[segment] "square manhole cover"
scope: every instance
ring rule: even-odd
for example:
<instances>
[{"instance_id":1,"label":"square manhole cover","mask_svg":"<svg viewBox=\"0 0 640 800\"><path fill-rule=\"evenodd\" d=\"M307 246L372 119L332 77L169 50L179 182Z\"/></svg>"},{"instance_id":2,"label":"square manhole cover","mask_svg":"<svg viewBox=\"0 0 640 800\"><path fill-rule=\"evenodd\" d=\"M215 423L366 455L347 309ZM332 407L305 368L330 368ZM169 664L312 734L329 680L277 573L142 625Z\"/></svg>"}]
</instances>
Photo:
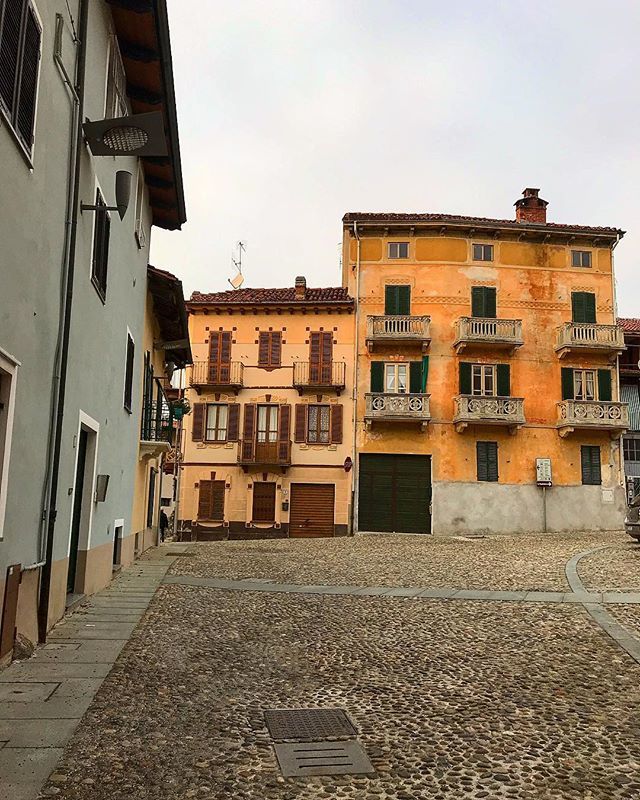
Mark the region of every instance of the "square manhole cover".
<instances>
[{"instance_id":1,"label":"square manhole cover","mask_svg":"<svg viewBox=\"0 0 640 800\"><path fill-rule=\"evenodd\" d=\"M281 771L284 777L296 777L349 774L371 774L375 771L365 751L357 741L335 742L319 741L303 743L280 743L274 745Z\"/></svg>"},{"instance_id":2,"label":"square manhole cover","mask_svg":"<svg viewBox=\"0 0 640 800\"><path fill-rule=\"evenodd\" d=\"M340 709L294 709L290 710L265 710L265 721L271 736L275 740L291 740L312 741L337 737L355 737L357 732L346 713Z\"/></svg>"}]
</instances>

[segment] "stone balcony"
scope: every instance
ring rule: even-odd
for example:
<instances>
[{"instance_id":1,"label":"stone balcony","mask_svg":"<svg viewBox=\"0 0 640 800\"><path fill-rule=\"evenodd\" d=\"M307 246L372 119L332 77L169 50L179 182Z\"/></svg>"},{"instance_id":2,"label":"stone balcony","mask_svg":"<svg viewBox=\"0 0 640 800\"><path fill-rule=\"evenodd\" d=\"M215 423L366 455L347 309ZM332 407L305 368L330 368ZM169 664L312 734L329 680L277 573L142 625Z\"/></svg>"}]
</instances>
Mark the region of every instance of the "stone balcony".
<instances>
[{"instance_id":1,"label":"stone balcony","mask_svg":"<svg viewBox=\"0 0 640 800\"><path fill-rule=\"evenodd\" d=\"M462 317L457 320L454 344L457 354L467 349L476 348L492 350L506 350L512 353L519 347L523 345L522 320L514 319L503 319L476 317Z\"/></svg>"},{"instance_id":2,"label":"stone balcony","mask_svg":"<svg viewBox=\"0 0 640 800\"><path fill-rule=\"evenodd\" d=\"M470 425L479 425L502 426L508 427L511 434L515 433L525 422L523 398L509 397L459 395L454 398L455 409L453 421L457 432L461 433Z\"/></svg>"},{"instance_id":3,"label":"stone balcony","mask_svg":"<svg viewBox=\"0 0 640 800\"><path fill-rule=\"evenodd\" d=\"M555 349L560 359L571 354L605 354L613 364L620 354L625 350L624 335L622 328L616 325L605 325L594 323L581 323L567 322L559 329L557 342Z\"/></svg>"},{"instance_id":4,"label":"stone balcony","mask_svg":"<svg viewBox=\"0 0 640 800\"><path fill-rule=\"evenodd\" d=\"M558 419L557 426L560 436L564 438L576 430L592 430L609 432L614 439L629 427L629 410L627 404L615 401L595 401L565 400L558 403Z\"/></svg>"},{"instance_id":5,"label":"stone balcony","mask_svg":"<svg viewBox=\"0 0 640 800\"><path fill-rule=\"evenodd\" d=\"M424 431L430 419L430 395L426 394L366 393L365 398L365 423L369 429L374 421L385 422L418 423Z\"/></svg>"},{"instance_id":6,"label":"stone balcony","mask_svg":"<svg viewBox=\"0 0 640 800\"><path fill-rule=\"evenodd\" d=\"M427 351L431 340L430 327L431 320L429 316L394 315L386 315L382 316L367 316L367 322L366 345L369 352L373 352L376 345L394 345L409 346L413 345L420 346L423 353Z\"/></svg>"}]
</instances>

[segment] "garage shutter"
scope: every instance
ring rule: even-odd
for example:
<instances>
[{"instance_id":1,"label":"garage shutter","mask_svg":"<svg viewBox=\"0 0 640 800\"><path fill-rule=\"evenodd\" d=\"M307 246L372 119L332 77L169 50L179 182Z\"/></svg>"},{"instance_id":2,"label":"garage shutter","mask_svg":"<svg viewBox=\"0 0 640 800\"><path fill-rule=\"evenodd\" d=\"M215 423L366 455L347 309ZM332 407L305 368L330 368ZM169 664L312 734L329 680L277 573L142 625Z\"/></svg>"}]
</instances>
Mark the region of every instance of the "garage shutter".
<instances>
[{"instance_id":1,"label":"garage shutter","mask_svg":"<svg viewBox=\"0 0 640 800\"><path fill-rule=\"evenodd\" d=\"M329 537L334 535L334 518L335 488L333 484L291 484L291 503L289 533L291 537Z\"/></svg>"},{"instance_id":2,"label":"garage shutter","mask_svg":"<svg viewBox=\"0 0 640 800\"><path fill-rule=\"evenodd\" d=\"M359 499L359 530L366 531L420 533L430 533L431 469L430 456L415 456L371 454L362 454L360 458Z\"/></svg>"}]
</instances>

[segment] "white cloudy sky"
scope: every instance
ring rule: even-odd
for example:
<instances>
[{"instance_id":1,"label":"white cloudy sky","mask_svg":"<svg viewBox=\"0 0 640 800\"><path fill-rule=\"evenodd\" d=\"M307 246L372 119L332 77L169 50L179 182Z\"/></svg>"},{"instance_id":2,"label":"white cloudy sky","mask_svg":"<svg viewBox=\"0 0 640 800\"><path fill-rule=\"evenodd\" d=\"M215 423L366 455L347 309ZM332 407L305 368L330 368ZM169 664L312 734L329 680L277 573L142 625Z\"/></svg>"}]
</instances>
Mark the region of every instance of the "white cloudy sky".
<instances>
[{"instance_id":1,"label":"white cloudy sky","mask_svg":"<svg viewBox=\"0 0 640 800\"><path fill-rule=\"evenodd\" d=\"M640 4L635 0L476 0L315 1L261 0L219 1L169 0L174 62L188 221L181 232L154 231L152 261L179 274L187 292L225 289L232 273L231 254L238 238L247 242L244 272L249 286L292 285L294 275L305 274L310 285L339 284L339 250L342 214L347 211L432 211L509 218L523 186L540 186L552 221L622 227L629 232L616 251L620 314L640 317L640 156Z\"/></svg>"}]
</instances>

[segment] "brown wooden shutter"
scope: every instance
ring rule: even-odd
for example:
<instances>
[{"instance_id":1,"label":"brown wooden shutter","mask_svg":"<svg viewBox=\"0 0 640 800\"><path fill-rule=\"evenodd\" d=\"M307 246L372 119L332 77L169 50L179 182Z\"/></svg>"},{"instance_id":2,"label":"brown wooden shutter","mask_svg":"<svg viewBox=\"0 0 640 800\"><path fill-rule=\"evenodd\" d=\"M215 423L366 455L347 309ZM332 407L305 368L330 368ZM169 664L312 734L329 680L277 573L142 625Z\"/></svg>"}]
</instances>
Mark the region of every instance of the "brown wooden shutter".
<instances>
[{"instance_id":1,"label":"brown wooden shutter","mask_svg":"<svg viewBox=\"0 0 640 800\"><path fill-rule=\"evenodd\" d=\"M217 521L224 521L225 481L211 481L211 494L210 515L210 519Z\"/></svg>"},{"instance_id":2,"label":"brown wooden shutter","mask_svg":"<svg viewBox=\"0 0 640 800\"><path fill-rule=\"evenodd\" d=\"M242 444L242 459L245 461L250 461L254 459L255 445L256 406L256 404L245 404L244 411L243 437Z\"/></svg>"},{"instance_id":3,"label":"brown wooden shutter","mask_svg":"<svg viewBox=\"0 0 640 800\"><path fill-rule=\"evenodd\" d=\"M238 441L239 435L239 417L240 405L237 403L233 403L228 405L228 426L227 441L232 442Z\"/></svg>"},{"instance_id":4,"label":"brown wooden shutter","mask_svg":"<svg viewBox=\"0 0 640 800\"><path fill-rule=\"evenodd\" d=\"M294 436L295 442L300 443L306 442L307 434L307 404L297 404L295 408L295 432Z\"/></svg>"},{"instance_id":5,"label":"brown wooden shutter","mask_svg":"<svg viewBox=\"0 0 640 800\"><path fill-rule=\"evenodd\" d=\"M330 433L330 440L332 444L337 444L342 443L343 437L343 405L333 405L331 408Z\"/></svg>"},{"instance_id":6,"label":"brown wooden shutter","mask_svg":"<svg viewBox=\"0 0 640 800\"><path fill-rule=\"evenodd\" d=\"M321 349L321 333L312 332L310 335L310 345L309 356L310 360L309 373L309 379L311 384L316 384L320 382L320 371Z\"/></svg>"},{"instance_id":7,"label":"brown wooden shutter","mask_svg":"<svg viewBox=\"0 0 640 800\"><path fill-rule=\"evenodd\" d=\"M323 332L322 335L321 358L321 373L320 380L323 385L331 385L332 358L333 336L331 332Z\"/></svg>"},{"instance_id":8,"label":"brown wooden shutter","mask_svg":"<svg viewBox=\"0 0 640 800\"><path fill-rule=\"evenodd\" d=\"M192 434L192 441L203 441L205 430L206 403L195 403L193 409Z\"/></svg>"},{"instance_id":9,"label":"brown wooden shutter","mask_svg":"<svg viewBox=\"0 0 640 800\"><path fill-rule=\"evenodd\" d=\"M209 363L208 367L209 377L209 382L214 383L218 383L220 347L220 337L219 332L210 332L209 349Z\"/></svg>"},{"instance_id":10,"label":"brown wooden shutter","mask_svg":"<svg viewBox=\"0 0 640 800\"><path fill-rule=\"evenodd\" d=\"M232 335L230 331L226 331L221 333L220 337L219 376L220 383L228 383L230 379L231 355L231 351Z\"/></svg>"},{"instance_id":11,"label":"brown wooden shutter","mask_svg":"<svg viewBox=\"0 0 640 800\"><path fill-rule=\"evenodd\" d=\"M275 367L279 367L281 364L282 338L281 332L271 332L271 339L270 366Z\"/></svg>"},{"instance_id":12,"label":"brown wooden shutter","mask_svg":"<svg viewBox=\"0 0 640 800\"><path fill-rule=\"evenodd\" d=\"M269 367L270 341L270 334L267 332L259 332L258 359L258 365L262 367Z\"/></svg>"},{"instance_id":13,"label":"brown wooden shutter","mask_svg":"<svg viewBox=\"0 0 640 800\"><path fill-rule=\"evenodd\" d=\"M272 482L253 482L253 496L252 519L255 522L261 522L267 523L275 521L275 508L276 484Z\"/></svg>"},{"instance_id":14,"label":"brown wooden shutter","mask_svg":"<svg viewBox=\"0 0 640 800\"><path fill-rule=\"evenodd\" d=\"M208 480L201 480L199 483L198 508L198 519L202 519L206 520L211 519L212 507L212 500L213 492L212 481Z\"/></svg>"},{"instance_id":15,"label":"brown wooden shutter","mask_svg":"<svg viewBox=\"0 0 640 800\"><path fill-rule=\"evenodd\" d=\"M278 449L278 457L280 461L288 461L289 453L291 405L282 405L280 407L278 440L279 444Z\"/></svg>"}]
</instances>

